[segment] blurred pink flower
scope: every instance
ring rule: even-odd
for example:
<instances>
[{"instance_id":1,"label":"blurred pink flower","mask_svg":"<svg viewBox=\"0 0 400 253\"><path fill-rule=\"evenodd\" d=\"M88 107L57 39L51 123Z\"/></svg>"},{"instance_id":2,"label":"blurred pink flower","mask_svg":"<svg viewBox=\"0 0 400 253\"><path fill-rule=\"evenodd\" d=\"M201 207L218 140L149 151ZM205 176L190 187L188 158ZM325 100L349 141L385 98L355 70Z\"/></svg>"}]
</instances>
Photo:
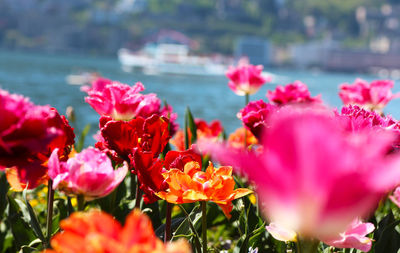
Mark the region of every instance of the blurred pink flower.
<instances>
[{"instance_id":1,"label":"blurred pink flower","mask_svg":"<svg viewBox=\"0 0 400 253\"><path fill-rule=\"evenodd\" d=\"M60 162L57 155L57 149L54 150L49 160L48 165L49 169L48 173L50 177L54 181L53 188L56 189L56 188L69 194L80 194L84 195L86 200L90 200L106 196L110 193L121 183L128 171L128 166L125 164L116 170L113 169L111 162L107 155L96 149L91 147L90 147L70 158L65 162Z\"/></svg>"},{"instance_id":2,"label":"blurred pink flower","mask_svg":"<svg viewBox=\"0 0 400 253\"><path fill-rule=\"evenodd\" d=\"M262 132L265 126L267 118L273 112L278 110L278 107L274 105L265 103L262 99L257 101L252 101L242 109L240 111L237 116L250 131L260 140Z\"/></svg>"},{"instance_id":3,"label":"blurred pink flower","mask_svg":"<svg viewBox=\"0 0 400 253\"><path fill-rule=\"evenodd\" d=\"M366 110L356 105L349 105L343 107L340 114L336 112L336 116L338 120L340 125L347 131L353 132L357 132L366 130L371 129L387 131L391 132L398 137L394 140L393 147L398 148L400 145L400 123L391 117L390 115L386 116L382 116L375 112Z\"/></svg>"},{"instance_id":4,"label":"blurred pink flower","mask_svg":"<svg viewBox=\"0 0 400 253\"><path fill-rule=\"evenodd\" d=\"M375 112L366 110L356 105L349 105L343 107L340 114L336 113L337 118L338 118L345 129L349 131L360 131L367 128L378 128L392 130L399 129L400 127L399 123L390 116L391 115L384 117Z\"/></svg>"},{"instance_id":5,"label":"blurred pink flower","mask_svg":"<svg viewBox=\"0 0 400 253\"><path fill-rule=\"evenodd\" d=\"M260 202L264 207L264 213L268 219L296 232L303 237L316 238L329 238L345 230L355 217L364 217L373 211L381 197L399 183L400 172L397 168L400 162L399 154L387 155L387 151L394 138L392 134L382 131L378 132L371 130L358 133L351 133L344 131L338 124L332 113L319 109L306 109L302 107L298 109L291 107L281 109L278 114L270 116L267 123L269 127L264 133L262 142L263 150L259 153L247 152L212 143L198 143L200 149L207 150L215 158L225 165L231 165L237 168L255 183Z\"/></svg>"},{"instance_id":6,"label":"blurred pink flower","mask_svg":"<svg viewBox=\"0 0 400 253\"><path fill-rule=\"evenodd\" d=\"M291 242L296 242L297 240L297 235L295 231L287 229L274 222L271 222L267 227L266 225L266 229L271 236L277 240L286 242L293 241Z\"/></svg>"},{"instance_id":7,"label":"blurred pink flower","mask_svg":"<svg viewBox=\"0 0 400 253\"><path fill-rule=\"evenodd\" d=\"M132 87L128 85L120 83L112 83L105 86L102 91L92 90L88 92L89 96L85 98L85 101L91 105L101 116L109 116L116 120L130 120L137 116L148 117L155 113L158 113L160 109L160 101L156 96L156 94L149 94L145 95L138 93L144 90L144 87L142 83L138 82Z\"/></svg>"},{"instance_id":8,"label":"blurred pink flower","mask_svg":"<svg viewBox=\"0 0 400 253\"><path fill-rule=\"evenodd\" d=\"M237 95L243 96L247 94L251 95L257 92L264 83L272 81L270 77L263 77L262 74L263 66L259 65L255 66L250 64L244 63L245 64L240 64L236 67L230 66L226 74L227 78L231 81L227 84Z\"/></svg>"},{"instance_id":9,"label":"blurred pink flower","mask_svg":"<svg viewBox=\"0 0 400 253\"><path fill-rule=\"evenodd\" d=\"M369 110L375 110L381 112L384 106L391 100L400 96L400 93L392 94L391 90L394 86L394 82L390 80L376 80L369 83L367 81L360 79L356 79L353 84L344 83L339 86L339 95L342 100L344 104L356 104L361 106Z\"/></svg>"},{"instance_id":10,"label":"blurred pink flower","mask_svg":"<svg viewBox=\"0 0 400 253\"><path fill-rule=\"evenodd\" d=\"M268 91L266 96L270 100L271 104L282 105L289 103L323 103L319 95L315 97L311 97L311 95L308 89L307 85L299 81L296 81L292 83L285 86L277 86L275 91Z\"/></svg>"},{"instance_id":11,"label":"blurred pink flower","mask_svg":"<svg viewBox=\"0 0 400 253\"><path fill-rule=\"evenodd\" d=\"M338 236L328 240L323 240L324 243L331 246L339 248L355 248L360 250L364 252L368 252L371 248L372 244L372 239L366 236L373 232L375 228L372 223L363 223L360 219L355 219L346 230L345 232L339 234Z\"/></svg>"},{"instance_id":12,"label":"blurred pink flower","mask_svg":"<svg viewBox=\"0 0 400 253\"><path fill-rule=\"evenodd\" d=\"M400 208L400 187L398 187L394 190L393 195L389 196L389 197L393 202L394 203Z\"/></svg>"}]
</instances>

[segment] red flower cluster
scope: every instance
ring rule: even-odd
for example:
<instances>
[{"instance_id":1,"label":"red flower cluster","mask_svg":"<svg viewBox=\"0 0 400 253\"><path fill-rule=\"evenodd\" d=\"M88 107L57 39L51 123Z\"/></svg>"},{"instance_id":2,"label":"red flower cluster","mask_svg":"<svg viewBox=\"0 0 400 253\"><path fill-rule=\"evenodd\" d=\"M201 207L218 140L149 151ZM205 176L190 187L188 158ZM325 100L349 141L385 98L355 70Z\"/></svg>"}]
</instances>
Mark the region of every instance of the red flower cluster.
<instances>
[{"instance_id":1,"label":"red flower cluster","mask_svg":"<svg viewBox=\"0 0 400 253\"><path fill-rule=\"evenodd\" d=\"M153 192L158 190L162 185L163 178L161 174L162 166L162 162L158 157L170 139L168 128L169 122L166 118L154 115L146 119L138 117L129 121L115 121L108 117L101 117L100 122L102 141L97 143L96 147L104 149L124 160L130 162L133 173L137 174L141 188L144 192L144 199L147 204L157 200Z\"/></svg>"}]
</instances>

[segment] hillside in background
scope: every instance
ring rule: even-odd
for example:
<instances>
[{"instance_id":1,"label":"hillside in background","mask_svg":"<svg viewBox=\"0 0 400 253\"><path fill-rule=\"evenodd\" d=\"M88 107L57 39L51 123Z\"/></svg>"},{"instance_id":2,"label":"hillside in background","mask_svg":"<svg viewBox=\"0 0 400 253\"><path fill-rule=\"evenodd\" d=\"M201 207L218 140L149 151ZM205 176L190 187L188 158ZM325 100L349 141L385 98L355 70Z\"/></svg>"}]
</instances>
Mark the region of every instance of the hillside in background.
<instances>
[{"instance_id":1,"label":"hillside in background","mask_svg":"<svg viewBox=\"0 0 400 253\"><path fill-rule=\"evenodd\" d=\"M356 18L356 9L361 5L370 8L379 8L384 4L398 4L399 0L384 1L378 0L260 0L167 0L22 0L17 2L13 0L0 0L0 47L11 49L38 50L52 52L78 52L96 54L115 54L120 47L138 49L162 29L177 30L197 42L196 51L200 53L218 52L225 54L232 54L236 39L240 36L253 36L265 38L279 45L284 45L329 37L348 41L350 46L360 46L359 41L366 38L361 37L360 26Z\"/></svg>"}]
</instances>

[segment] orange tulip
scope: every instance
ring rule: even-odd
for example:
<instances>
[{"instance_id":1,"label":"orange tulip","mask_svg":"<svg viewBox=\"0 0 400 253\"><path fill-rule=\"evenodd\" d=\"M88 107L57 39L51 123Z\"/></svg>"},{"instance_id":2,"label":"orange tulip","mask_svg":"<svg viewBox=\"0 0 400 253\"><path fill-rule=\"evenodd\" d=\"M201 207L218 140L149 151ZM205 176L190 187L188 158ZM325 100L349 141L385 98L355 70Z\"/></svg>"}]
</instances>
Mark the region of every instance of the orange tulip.
<instances>
[{"instance_id":1,"label":"orange tulip","mask_svg":"<svg viewBox=\"0 0 400 253\"><path fill-rule=\"evenodd\" d=\"M251 190L244 188L234 189L235 183L232 174L232 167L228 166L223 166L219 168L215 168L211 162L205 172L201 171L200 163L194 162L189 162L185 164L183 171L178 169L171 169L163 174L164 177L169 186L168 190L157 193L156 195L168 202L177 204L188 203L199 201L212 201L219 205L227 217L231 217L230 213L233 207L232 202L233 200L244 196L253 192Z\"/></svg>"},{"instance_id":2,"label":"orange tulip","mask_svg":"<svg viewBox=\"0 0 400 253\"><path fill-rule=\"evenodd\" d=\"M109 214L96 210L85 213L81 212L73 213L70 217L64 220L60 224L63 232L59 233L52 238L51 243L53 250L46 250L45 253L69 252L80 253L109 253L116 252L139 253L157 252L166 253L187 253L191 252L189 244L183 240L164 245L156 236L154 232L149 218L138 210L134 210L127 218L124 227Z\"/></svg>"},{"instance_id":3,"label":"orange tulip","mask_svg":"<svg viewBox=\"0 0 400 253\"><path fill-rule=\"evenodd\" d=\"M236 148L242 148L244 145L244 140L246 136L246 147L257 144L259 142L258 141L254 135L247 129L243 127L239 128L236 131L229 135L228 142L229 146Z\"/></svg>"}]
</instances>

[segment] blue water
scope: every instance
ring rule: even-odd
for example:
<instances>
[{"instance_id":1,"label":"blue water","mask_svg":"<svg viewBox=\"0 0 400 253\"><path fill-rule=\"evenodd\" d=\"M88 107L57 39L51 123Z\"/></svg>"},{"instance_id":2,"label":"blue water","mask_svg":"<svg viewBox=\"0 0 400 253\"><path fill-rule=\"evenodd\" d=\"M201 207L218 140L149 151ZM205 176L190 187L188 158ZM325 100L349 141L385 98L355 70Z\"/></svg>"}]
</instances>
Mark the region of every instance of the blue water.
<instances>
[{"instance_id":1,"label":"blue water","mask_svg":"<svg viewBox=\"0 0 400 253\"><path fill-rule=\"evenodd\" d=\"M129 73L123 72L117 59L88 56L54 55L45 55L28 53L0 51L0 87L12 93L19 93L29 97L36 104L48 104L57 108L63 115L67 106L72 105L75 109L78 122L77 127L79 132L86 124L92 124L92 134L97 130L99 116L89 105L84 102L84 93L80 91L79 86L68 85L65 80L66 76L79 70L88 71L96 71L108 78L133 85L136 81L141 81L146 87L145 93L153 92L173 106L174 111L178 113L178 123L182 126L184 113L186 106L190 107L195 117L203 118L207 120L220 119L228 133L233 131L241 125L240 121L236 118L236 113L244 106L244 98L235 95L227 86L227 80L224 76L218 77L159 76L151 76L135 73ZM346 82L353 82L358 76L370 81L377 77L357 74L345 74L267 69L278 76L276 83L264 85L257 94L251 97L252 100L265 98L266 90L274 89L277 84L285 84L296 80L300 80L308 85L312 95L322 94L322 99L331 106L340 107L341 102L337 94L339 84ZM385 112L391 114L396 118L400 119L400 99L388 103ZM393 91L400 91L400 86L397 82Z\"/></svg>"}]
</instances>

